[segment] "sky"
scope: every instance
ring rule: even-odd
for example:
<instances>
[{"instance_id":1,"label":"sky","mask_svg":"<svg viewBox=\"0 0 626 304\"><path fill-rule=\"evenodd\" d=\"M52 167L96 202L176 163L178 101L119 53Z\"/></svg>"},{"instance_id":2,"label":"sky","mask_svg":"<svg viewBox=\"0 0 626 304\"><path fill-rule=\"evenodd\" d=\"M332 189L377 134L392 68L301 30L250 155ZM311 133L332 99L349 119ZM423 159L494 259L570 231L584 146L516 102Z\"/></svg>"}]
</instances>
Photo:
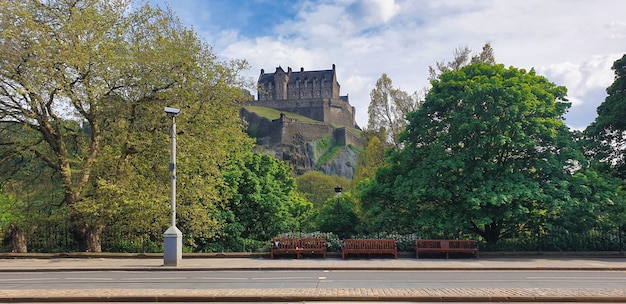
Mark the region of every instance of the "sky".
<instances>
[{"instance_id":1,"label":"sky","mask_svg":"<svg viewBox=\"0 0 626 304\"><path fill-rule=\"evenodd\" d=\"M528 70L532 68L555 84L567 87L569 101L573 104L565 116L565 123L573 129L582 130L596 119L596 107L606 98L606 88L614 81L613 62L626 54L626 1L617 0L322 0L148 0L154 5L164 8L168 5L185 25L192 27L200 37L209 43L221 60L246 59L252 67L242 75L257 80L262 69L271 73L280 65L283 69L328 70L335 64L342 95L348 95L350 102L356 109L357 125L367 127L370 92L384 72L392 79L394 87L412 93L428 87L428 67L440 62L453 60L454 49L467 46L475 53L479 53L485 43L491 43L497 63Z\"/></svg>"}]
</instances>

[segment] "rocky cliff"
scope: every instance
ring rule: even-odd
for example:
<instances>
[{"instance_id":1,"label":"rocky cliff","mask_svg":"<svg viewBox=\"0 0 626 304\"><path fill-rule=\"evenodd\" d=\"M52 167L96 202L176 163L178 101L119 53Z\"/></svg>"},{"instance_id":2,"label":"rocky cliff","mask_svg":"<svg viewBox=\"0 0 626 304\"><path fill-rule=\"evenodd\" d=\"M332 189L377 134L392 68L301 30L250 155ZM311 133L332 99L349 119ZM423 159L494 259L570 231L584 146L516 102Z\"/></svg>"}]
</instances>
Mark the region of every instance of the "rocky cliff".
<instances>
[{"instance_id":1,"label":"rocky cliff","mask_svg":"<svg viewBox=\"0 0 626 304\"><path fill-rule=\"evenodd\" d=\"M328 175L335 175L352 179L354 175L357 158L360 152L359 131L343 127L337 127L330 124L310 120L291 113L282 113L266 108L260 109L256 107L246 107L241 110L241 116L246 121L248 134L257 139L256 151L271 155L292 165L296 174L300 175L312 170L320 171Z\"/></svg>"}]
</instances>

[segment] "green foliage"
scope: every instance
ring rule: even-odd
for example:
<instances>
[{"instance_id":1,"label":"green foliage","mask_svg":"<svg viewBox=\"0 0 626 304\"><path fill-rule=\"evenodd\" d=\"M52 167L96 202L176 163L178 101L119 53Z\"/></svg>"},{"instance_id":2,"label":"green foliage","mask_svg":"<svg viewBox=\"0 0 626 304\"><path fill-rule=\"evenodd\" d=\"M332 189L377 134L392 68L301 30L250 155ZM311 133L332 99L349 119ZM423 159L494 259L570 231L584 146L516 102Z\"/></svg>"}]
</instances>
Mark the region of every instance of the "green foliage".
<instances>
[{"instance_id":1,"label":"green foliage","mask_svg":"<svg viewBox=\"0 0 626 304\"><path fill-rule=\"evenodd\" d=\"M281 113L284 114L286 118L293 119L304 122L317 122L317 121L307 117L294 113L282 111L266 107L254 106L245 106L244 108L251 112L256 114L271 121L271 120L275 120L280 118Z\"/></svg>"},{"instance_id":2,"label":"green foliage","mask_svg":"<svg viewBox=\"0 0 626 304\"><path fill-rule=\"evenodd\" d=\"M195 248L194 239L215 235L222 225L216 215L220 205L227 197L220 171L227 163L252 147L252 141L244 133L239 118L239 101L244 99L242 87L248 85L239 76L239 72L247 67L246 61L219 62L209 46L183 25L171 11L163 11L144 3L129 10L130 2L125 0L103 1L92 0L39 2L39 0L0 2L0 21L2 25L0 53L4 61L0 69L0 113L4 120L17 124L31 136L18 138L6 146L11 153L37 159L30 164L45 164L55 184L63 195L58 201L44 200L50 206L62 201L65 205L83 250L100 251L99 236L109 224L121 226L139 222L137 230L152 235L166 226L169 185L168 163L170 119L163 113L164 106L180 107L178 142L179 225L185 236L185 246ZM31 168L20 165L19 170L30 173Z\"/></svg>"},{"instance_id":3,"label":"green foliage","mask_svg":"<svg viewBox=\"0 0 626 304\"><path fill-rule=\"evenodd\" d=\"M557 86L535 73L499 65L477 64L442 74L439 79L432 82L433 86L421 108L408 116L409 124L401 136L405 149L390 155L389 164L377 172L376 180L366 187L361 196L364 212L374 219L370 221L380 227L386 221L396 229L408 228L416 231L428 231L453 236L456 230L473 231L489 242L496 242L499 238L544 221L546 216L558 211L565 202L563 184L567 180L566 163L573 155L570 135L562 120L569 103L565 102L565 88Z\"/></svg>"},{"instance_id":4,"label":"green foliage","mask_svg":"<svg viewBox=\"0 0 626 304\"><path fill-rule=\"evenodd\" d=\"M329 176L317 171L310 171L296 178L298 192L308 201L313 202L314 209L318 210L321 209L325 202L336 195L334 189L338 185L342 186L344 192L351 192L353 188L351 186L350 180L337 176Z\"/></svg>"},{"instance_id":5,"label":"green foliage","mask_svg":"<svg viewBox=\"0 0 626 304\"><path fill-rule=\"evenodd\" d=\"M626 179L626 123L624 117L626 117L626 96L623 94L626 89L626 54L623 57L615 61L612 67L615 74L614 82L607 89L608 95L605 100L597 109L598 115L593 123L585 129L585 133L591 140L589 144L589 148L596 159L605 163L605 170L609 172L614 176L622 179Z\"/></svg>"},{"instance_id":6,"label":"green foliage","mask_svg":"<svg viewBox=\"0 0 626 304\"><path fill-rule=\"evenodd\" d=\"M344 147L335 145L330 148L330 149L326 150L324 154L319 158L316 164L317 169L318 168L328 163L340 155Z\"/></svg>"},{"instance_id":7,"label":"green foliage","mask_svg":"<svg viewBox=\"0 0 626 304\"><path fill-rule=\"evenodd\" d=\"M363 180L367 179L371 179L375 177L376 170L380 167L385 164L385 146L380 139L376 136L372 136L363 152L358 155L356 170L352 185L356 185Z\"/></svg>"},{"instance_id":8,"label":"green foliage","mask_svg":"<svg viewBox=\"0 0 626 304\"><path fill-rule=\"evenodd\" d=\"M333 198L329 198L320 209L316 219L316 227L323 232L332 232L341 238L347 238L352 236L356 233L356 229L359 225L359 219L357 213L357 207L354 197L349 193L344 193Z\"/></svg>"},{"instance_id":9,"label":"green foliage","mask_svg":"<svg viewBox=\"0 0 626 304\"><path fill-rule=\"evenodd\" d=\"M13 200L10 196L3 194L0 189L0 230L8 229L9 222L12 222L16 216L13 211L11 207Z\"/></svg>"},{"instance_id":10,"label":"green foliage","mask_svg":"<svg viewBox=\"0 0 626 304\"><path fill-rule=\"evenodd\" d=\"M224 174L228 185L232 193L224 212L231 214L230 224L237 227L240 232L238 236L245 239L266 240L284 231L299 231L307 218L312 208L312 204L300 197L296 191L296 183L290 168L280 161L268 155L257 153L250 153L244 158L234 162Z\"/></svg>"}]
</instances>

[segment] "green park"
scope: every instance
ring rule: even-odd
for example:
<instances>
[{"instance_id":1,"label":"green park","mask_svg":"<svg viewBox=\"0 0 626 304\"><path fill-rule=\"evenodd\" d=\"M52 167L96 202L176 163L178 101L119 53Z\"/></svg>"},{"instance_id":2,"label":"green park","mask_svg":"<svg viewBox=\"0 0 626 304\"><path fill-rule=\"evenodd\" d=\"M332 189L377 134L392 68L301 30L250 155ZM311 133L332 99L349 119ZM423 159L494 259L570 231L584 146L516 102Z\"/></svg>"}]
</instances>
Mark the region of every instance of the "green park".
<instances>
[{"instance_id":1,"label":"green park","mask_svg":"<svg viewBox=\"0 0 626 304\"><path fill-rule=\"evenodd\" d=\"M498 62L490 43L477 52L459 47L450 62L432 62L428 88L416 95L397 89L385 71L371 90L368 110L368 126L333 125L331 130L343 130L360 144L343 143L331 136L317 138L312 149L318 163L307 167L279 158L261 147L260 125L242 118L242 109L268 121L279 119L281 112L257 106L250 92L260 90L258 83L241 75L251 65L244 59L223 61L193 29L183 25L174 12L139 2L131 11L117 1L80 0L76 1L0 1L0 226L0 253L112 252L117 253L161 253L170 222L172 197L176 200L175 224L181 232L184 253L269 252L272 237L325 238L329 251L340 252L343 239L395 239L400 252L413 252L416 239L476 240L482 252L621 252L626 249L626 54L612 64L614 79L597 111L597 119L582 131L568 128L563 118L571 105L566 88L535 72ZM318 167L336 162L339 153L355 151L351 177L322 173ZM295 113L287 113L283 121L317 124ZM172 135L173 119L163 109L179 109ZM172 167L172 138L176 138L176 160ZM291 151L288 159L295 160L302 153Z\"/></svg>"}]
</instances>

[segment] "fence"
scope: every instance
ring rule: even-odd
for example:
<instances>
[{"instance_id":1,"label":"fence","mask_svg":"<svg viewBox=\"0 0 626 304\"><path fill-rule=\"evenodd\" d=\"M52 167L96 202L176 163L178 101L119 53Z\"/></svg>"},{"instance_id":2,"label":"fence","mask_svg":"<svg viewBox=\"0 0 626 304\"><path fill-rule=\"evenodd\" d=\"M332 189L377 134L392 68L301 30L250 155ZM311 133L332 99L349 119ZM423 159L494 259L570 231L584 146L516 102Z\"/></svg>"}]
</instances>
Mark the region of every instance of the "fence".
<instances>
[{"instance_id":1,"label":"fence","mask_svg":"<svg viewBox=\"0 0 626 304\"><path fill-rule=\"evenodd\" d=\"M566 231L557 231L550 234L534 235L503 239L499 240L497 244L489 244L478 240L481 252L510 251L565 252L584 251L624 251L626 247L626 229L616 229L596 230L583 233L570 233ZM106 229L102 236L102 252L154 253L162 252L163 244L163 234L157 235L132 231ZM53 226L38 227L26 235L26 241L28 252L39 253L78 252L84 251L76 241L70 227L62 226ZM264 251L268 248L265 240L232 239L228 240L215 239L211 240L195 240L195 244L201 244L193 251L202 252ZM402 235L382 233L377 233L373 238L391 238L397 241L399 251L409 252L413 250L413 241L421 237L419 233ZM340 251L341 240L335 235L331 233L313 233L307 235L314 237L325 237L328 241L328 251ZM0 230L0 252L9 252L13 250L7 231ZM287 233L281 236L287 236L292 235Z\"/></svg>"}]
</instances>

